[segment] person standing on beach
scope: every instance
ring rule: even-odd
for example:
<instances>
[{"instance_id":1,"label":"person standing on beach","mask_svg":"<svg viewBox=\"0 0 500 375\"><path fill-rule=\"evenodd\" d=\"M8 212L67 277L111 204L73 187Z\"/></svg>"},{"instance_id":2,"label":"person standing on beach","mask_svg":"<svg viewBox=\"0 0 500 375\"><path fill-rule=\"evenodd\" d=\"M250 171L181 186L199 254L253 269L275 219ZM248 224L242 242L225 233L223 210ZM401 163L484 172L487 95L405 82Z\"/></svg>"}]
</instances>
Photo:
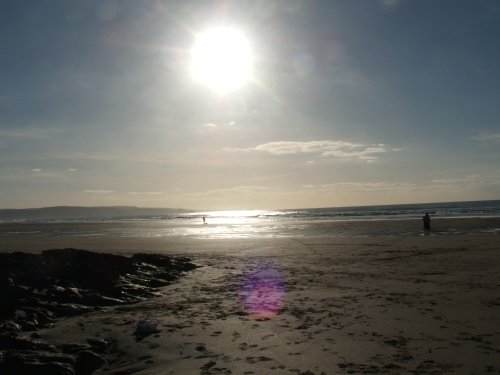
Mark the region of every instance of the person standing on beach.
<instances>
[{"instance_id":1,"label":"person standing on beach","mask_svg":"<svg viewBox=\"0 0 500 375\"><path fill-rule=\"evenodd\" d=\"M427 213L423 216L423 220L424 230L426 232L430 232L430 221L431 221L430 217L428 213Z\"/></svg>"}]
</instances>

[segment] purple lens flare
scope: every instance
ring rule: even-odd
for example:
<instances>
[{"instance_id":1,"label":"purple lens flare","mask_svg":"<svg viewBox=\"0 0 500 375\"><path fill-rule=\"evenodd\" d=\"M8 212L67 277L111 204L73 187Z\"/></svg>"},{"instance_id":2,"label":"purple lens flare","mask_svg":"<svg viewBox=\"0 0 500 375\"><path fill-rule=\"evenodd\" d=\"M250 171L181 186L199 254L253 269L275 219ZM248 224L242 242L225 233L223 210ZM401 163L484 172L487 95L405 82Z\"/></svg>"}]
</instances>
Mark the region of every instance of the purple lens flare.
<instances>
[{"instance_id":1,"label":"purple lens flare","mask_svg":"<svg viewBox=\"0 0 500 375\"><path fill-rule=\"evenodd\" d=\"M240 294L242 303L247 313L258 318L271 318L279 313L282 309L284 305L285 289L283 280L278 270L272 267L259 267L258 269L245 275L242 285Z\"/></svg>"}]
</instances>

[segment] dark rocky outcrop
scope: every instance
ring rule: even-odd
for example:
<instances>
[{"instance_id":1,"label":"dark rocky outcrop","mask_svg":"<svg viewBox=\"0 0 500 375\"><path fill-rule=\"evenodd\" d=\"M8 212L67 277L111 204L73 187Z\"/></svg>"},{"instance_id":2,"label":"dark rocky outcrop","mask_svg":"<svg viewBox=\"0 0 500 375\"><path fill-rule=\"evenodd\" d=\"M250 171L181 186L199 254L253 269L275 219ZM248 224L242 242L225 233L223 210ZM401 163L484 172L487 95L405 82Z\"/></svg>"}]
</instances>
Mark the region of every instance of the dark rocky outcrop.
<instances>
[{"instance_id":1,"label":"dark rocky outcrop","mask_svg":"<svg viewBox=\"0 0 500 375\"><path fill-rule=\"evenodd\" d=\"M159 287L167 285L178 278L185 272L197 267L184 257L174 258L159 254L136 254L130 257L108 254L104 254L76 249L46 250L40 254L16 253L0 253L0 288L2 295L0 302L0 374L90 374L106 362L101 356L107 349L110 343L103 339L89 339L86 344L78 343L65 344L57 347L44 341L35 332L30 336L22 333L52 326L58 318L83 314L97 310L103 306L121 305L136 302L160 295Z\"/></svg>"}]
</instances>

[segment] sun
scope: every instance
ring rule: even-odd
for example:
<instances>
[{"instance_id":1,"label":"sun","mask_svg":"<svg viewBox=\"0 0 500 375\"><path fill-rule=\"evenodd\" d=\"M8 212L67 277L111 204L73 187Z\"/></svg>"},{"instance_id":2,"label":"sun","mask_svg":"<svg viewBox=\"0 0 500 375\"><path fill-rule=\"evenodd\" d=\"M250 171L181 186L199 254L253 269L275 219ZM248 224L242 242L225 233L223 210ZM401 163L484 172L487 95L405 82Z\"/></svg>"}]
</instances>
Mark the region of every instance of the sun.
<instances>
[{"instance_id":1,"label":"sun","mask_svg":"<svg viewBox=\"0 0 500 375\"><path fill-rule=\"evenodd\" d=\"M225 93L235 90L250 80L252 73L253 58L249 41L243 33L236 29L228 27L219 27L207 30L197 35L193 46L191 50L191 72L196 80L204 84L218 92Z\"/></svg>"}]
</instances>

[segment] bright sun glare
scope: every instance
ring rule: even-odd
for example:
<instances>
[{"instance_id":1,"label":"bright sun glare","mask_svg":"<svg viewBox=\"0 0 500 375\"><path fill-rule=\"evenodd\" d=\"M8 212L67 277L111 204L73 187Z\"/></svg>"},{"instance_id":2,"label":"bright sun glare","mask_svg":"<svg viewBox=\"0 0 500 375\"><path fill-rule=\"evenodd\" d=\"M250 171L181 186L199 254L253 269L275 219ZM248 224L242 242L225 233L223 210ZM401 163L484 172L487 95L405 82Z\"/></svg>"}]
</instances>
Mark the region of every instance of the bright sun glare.
<instances>
[{"instance_id":1,"label":"bright sun glare","mask_svg":"<svg viewBox=\"0 0 500 375\"><path fill-rule=\"evenodd\" d=\"M208 30L198 35L191 50L191 70L195 79L205 84L211 88L219 92L229 92L241 86L251 78L253 58L248 40L242 32L232 28L224 27L219 27Z\"/></svg>"}]
</instances>

